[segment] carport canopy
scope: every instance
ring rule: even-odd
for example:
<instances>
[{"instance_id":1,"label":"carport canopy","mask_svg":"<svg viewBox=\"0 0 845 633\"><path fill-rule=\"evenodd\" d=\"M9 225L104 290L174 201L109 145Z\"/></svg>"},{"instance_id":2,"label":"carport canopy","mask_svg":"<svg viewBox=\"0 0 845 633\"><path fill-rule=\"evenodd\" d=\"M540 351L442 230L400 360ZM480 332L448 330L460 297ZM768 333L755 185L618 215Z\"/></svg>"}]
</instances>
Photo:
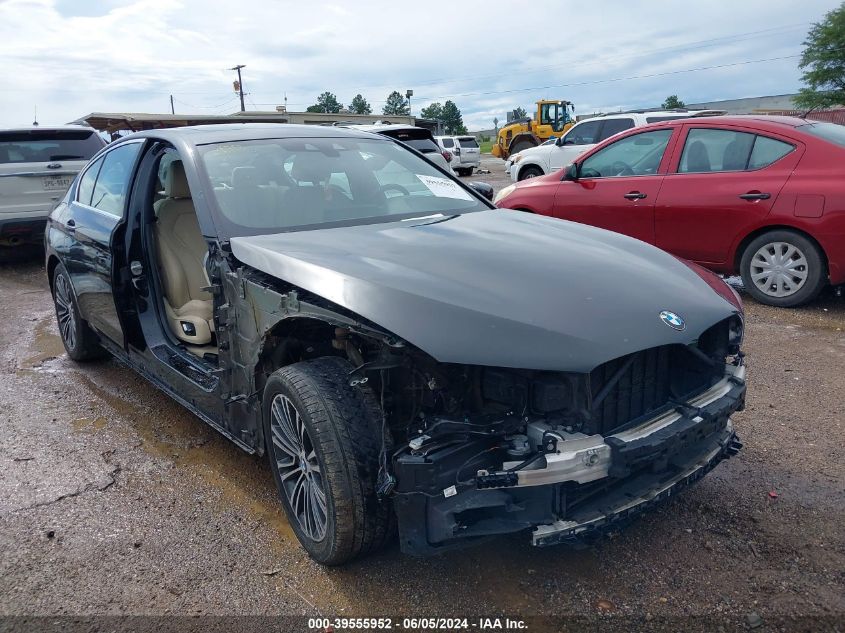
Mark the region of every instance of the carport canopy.
<instances>
[{"instance_id":1,"label":"carport canopy","mask_svg":"<svg viewBox=\"0 0 845 633\"><path fill-rule=\"evenodd\" d=\"M86 124L99 131L109 134L123 131L134 132L145 130L178 127L184 126L226 123L251 123L256 122L265 123L269 122L288 123L289 119L285 114L279 113L253 114L240 113L236 115L197 115L175 114L135 113L109 113L93 112L73 122Z\"/></svg>"}]
</instances>

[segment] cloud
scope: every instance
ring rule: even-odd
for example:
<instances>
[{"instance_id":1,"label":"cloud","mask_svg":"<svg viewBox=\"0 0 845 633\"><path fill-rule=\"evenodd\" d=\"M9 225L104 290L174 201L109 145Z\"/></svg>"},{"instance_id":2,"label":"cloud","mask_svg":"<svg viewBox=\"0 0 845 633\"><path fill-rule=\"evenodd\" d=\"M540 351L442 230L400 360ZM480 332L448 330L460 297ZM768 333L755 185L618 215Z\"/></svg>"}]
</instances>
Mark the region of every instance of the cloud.
<instances>
[{"instance_id":1,"label":"cloud","mask_svg":"<svg viewBox=\"0 0 845 633\"><path fill-rule=\"evenodd\" d=\"M360 91L378 110L391 90L415 89L414 111L434 100L452 99L459 105L470 128L486 128L519 104L529 109L539 97L571 99L582 112L657 105L669 94L677 94L687 102L791 92L801 86L796 58L728 65L799 54L809 24L837 5L837 0L809 0L802 4L749 0L740 4L724 0L687 4L680 11L676 2L632 0L624 5L572 5L550 1L534 4L530 12L515 12L511 2L468 0L461 2L434 0L412 10L395 2L378 0L352 5L314 0L307 3L258 0L243 4L211 0L7 0L0 4L0 54L7 70L0 91L0 126L28 124L36 104L42 123L63 123L92 111L168 112L171 93L182 112L227 113L239 107L232 89L233 64L246 64L243 77L249 109L271 109L287 96L290 109L305 109L323 90L333 91L344 104ZM712 66L721 67L693 72L679 71Z\"/></svg>"}]
</instances>

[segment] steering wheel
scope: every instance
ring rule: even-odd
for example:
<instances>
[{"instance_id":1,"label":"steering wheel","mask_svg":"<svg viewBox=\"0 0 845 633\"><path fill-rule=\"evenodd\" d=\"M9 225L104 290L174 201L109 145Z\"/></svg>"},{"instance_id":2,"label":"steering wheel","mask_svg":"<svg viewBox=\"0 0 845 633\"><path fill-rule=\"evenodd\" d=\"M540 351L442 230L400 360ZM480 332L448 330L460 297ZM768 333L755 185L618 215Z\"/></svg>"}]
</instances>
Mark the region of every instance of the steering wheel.
<instances>
[{"instance_id":1,"label":"steering wheel","mask_svg":"<svg viewBox=\"0 0 845 633\"><path fill-rule=\"evenodd\" d=\"M387 191L392 190L398 191L401 195L409 197L410 193L405 187L395 183L390 183L384 185L380 187L380 193L386 194Z\"/></svg>"},{"instance_id":2,"label":"steering wheel","mask_svg":"<svg viewBox=\"0 0 845 633\"><path fill-rule=\"evenodd\" d=\"M631 167L626 163L622 161L615 161L611 166L611 171L614 176L626 176L633 175L633 171Z\"/></svg>"}]
</instances>

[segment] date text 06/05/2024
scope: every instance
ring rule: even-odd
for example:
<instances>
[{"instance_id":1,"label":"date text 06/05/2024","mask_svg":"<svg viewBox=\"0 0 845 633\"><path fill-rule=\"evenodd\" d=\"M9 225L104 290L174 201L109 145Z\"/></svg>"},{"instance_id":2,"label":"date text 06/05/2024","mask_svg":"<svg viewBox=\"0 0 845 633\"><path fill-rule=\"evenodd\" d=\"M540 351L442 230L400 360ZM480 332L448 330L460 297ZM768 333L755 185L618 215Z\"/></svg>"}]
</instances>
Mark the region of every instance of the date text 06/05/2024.
<instances>
[{"instance_id":1,"label":"date text 06/05/2024","mask_svg":"<svg viewBox=\"0 0 845 633\"><path fill-rule=\"evenodd\" d=\"M526 630L526 623L520 619L494 617L473 619L467 618L430 617L380 618L356 618L308 618L308 629L329 633L338 633L345 631L409 630L414 631L427 630L448 631L471 630L484 631L507 630Z\"/></svg>"}]
</instances>

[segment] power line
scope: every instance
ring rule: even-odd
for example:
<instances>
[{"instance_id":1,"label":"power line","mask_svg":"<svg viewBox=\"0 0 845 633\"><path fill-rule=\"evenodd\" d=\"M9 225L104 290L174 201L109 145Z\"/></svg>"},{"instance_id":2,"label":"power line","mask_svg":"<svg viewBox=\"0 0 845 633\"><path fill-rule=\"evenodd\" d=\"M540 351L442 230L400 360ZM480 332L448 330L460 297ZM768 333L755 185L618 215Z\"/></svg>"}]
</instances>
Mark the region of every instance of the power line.
<instances>
[{"instance_id":1,"label":"power line","mask_svg":"<svg viewBox=\"0 0 845 633\"><path fill-rule=\"evenodd\" d=\"M743 41L756 37L770 35L782 35L780 31L804 28L812 23L802 23L793 25L787 25L715 38L701 40L665 47L648 50L633 54L624 54L594 58L589 61L578 61L578 67L600 64L617 59L629 59L647 56L663 52L683 52L687 50L694 50L711 46L728 40L732 42ZM502 73L489 75L476 75L469 77L446 79L435 79L411 82L417 86L447 84L461 81L500 78ZM571 62L545 66L524 68L517 71L524 74L549 70L565 67L571 67Z\"/></svg>"},{"instance_id":2,"label":"power line","mask_svg":"<svg viewBox=\"0 0 845 633\"><path fill-rule=\"evenodd\" d=\"M784 31L795 30L808 26L810 22L804 22L712 38L647 50L633 55L624 54L594 58L590 61L577 63L579 68L586 66L601 64L618 59L631 59L653 55L658 53L679 52L704 48L728 41L732 42L745 40L763 36L782 35ZM498 79L502 78L502 73L487 75L476 75L469 77L446 79L432 79L412 82L415 86L440 85L465 81L476 81L486 79ZM433 100L452 97L500 94L548 88L587 85L594 82L584 82L539 88L527 88L504 91L442 95L434 97L417 97L422 100ZM519 74L527 74L571 66L571 62L539 67L533 67L519 70ZM594 83L600 83L625 80L630 78L617 78ZM387 83L379 86L366 86L361 89L386 87ZM375 100L370 103L379 104L387 103L383 100ZM289 103L295 106L305 106L310 104L304 103ZM697 69L689 69L675 72L692 72ZM756 59L743 63L759 63ZM261 103L258 105L275 105L272 103Z\"/></svg>"},{"instance_id":3,"label":"power line","mask_svg":"<svg viewBox=\"0 0 845 633\"><path fill-rule=\"evenodd\" d=\"M545 86L510 89L506 90L451 94L421 97L419 99L432 101L439 99L458 97L485 96L544 90L555 88L573 87L590 85L594 85L624 81L651 78L717 69L795 58L801 57L801 53L784 56L722 64L648 74L588 81L549 85Z\"/></svg>"}]
</instances>

